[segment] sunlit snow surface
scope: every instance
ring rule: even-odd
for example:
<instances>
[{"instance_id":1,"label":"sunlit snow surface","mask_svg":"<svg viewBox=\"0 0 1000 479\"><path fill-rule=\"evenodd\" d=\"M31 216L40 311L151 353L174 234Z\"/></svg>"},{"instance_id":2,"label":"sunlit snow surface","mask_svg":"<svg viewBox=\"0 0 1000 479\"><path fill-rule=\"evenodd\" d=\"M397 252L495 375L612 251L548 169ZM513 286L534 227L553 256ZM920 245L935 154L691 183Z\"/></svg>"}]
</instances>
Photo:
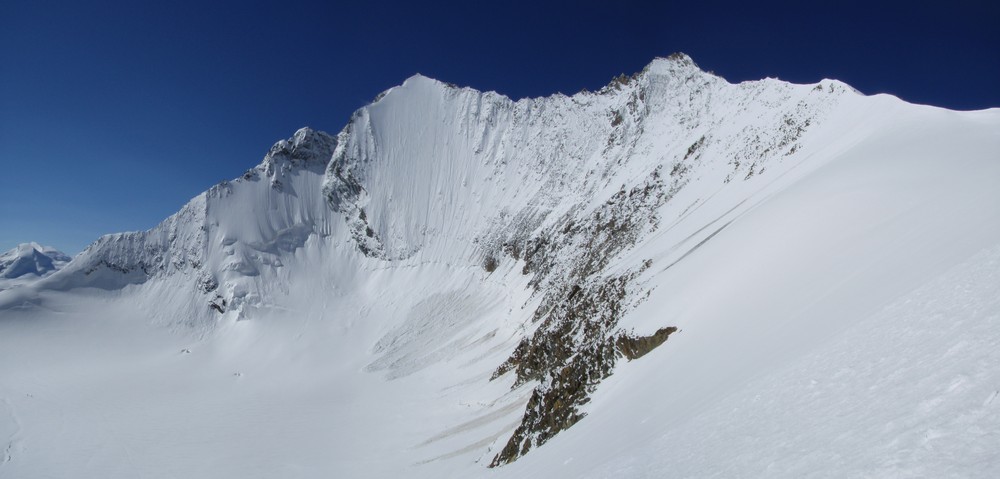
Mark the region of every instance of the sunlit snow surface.
<instances>
[{"instance_id":1,"label":"sunlit snow surface","mask_svg":"<svg viewBox=\"0 0 1000 479\"><path fill-rule=\"evenodd\" d=\"M67 477L995 477L1000 472L1000 111L954 112L857 94L842 84L790 85L772 80L732 85L680 62L656 61L646 70L643 106L629 117L632 84L611 92L516 102L416 76L357 113L330 155L347 154L365 191L335 211L324 196L339 182L325 164L296 163L278 147L257 170L195 198L179 213L149 233L106 236L57 273L0 294L0 478ZM682 329L665 344L637 361L623 362L597 390L581 422L507 467L485 468L519 422L532 385L512 390L510 376L488 379L532 327L530 319L538 302L518 261L505 256L492 274L482 268L483 242L526 221L540 228L572 209L590 210L661 165L667 173L680 162L690 167L683 187L659 210L659 225L611 263L610 271L653 261L636 282L650 297L623 317L622 326L646 334L668 325ZM354 207L362 208L386 258L364 257L352 235ZM803 135L783 144L779 124L803 125L811 120ZM700 159L682 158L704 136ZM223 314L208 305L226 298Z\"/></svg>"}]
</instances>

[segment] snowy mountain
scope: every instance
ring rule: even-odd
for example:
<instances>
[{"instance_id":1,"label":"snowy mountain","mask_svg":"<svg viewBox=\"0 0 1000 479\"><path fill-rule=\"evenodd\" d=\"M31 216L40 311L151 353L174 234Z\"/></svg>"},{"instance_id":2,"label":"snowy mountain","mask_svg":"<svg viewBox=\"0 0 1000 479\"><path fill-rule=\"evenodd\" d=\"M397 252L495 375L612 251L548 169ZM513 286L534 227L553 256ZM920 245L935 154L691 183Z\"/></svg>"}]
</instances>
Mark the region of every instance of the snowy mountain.
<instances>
[{"instance_id":1,"label":"snowy mountain","mask_svg":"<svg viewBox=\"0 0 1000 479\"><path fill-rule=\"evenodd\" d=\"M71 260L69 256L51 247L45 247L33 242L20 244L16 247L0 255L0 290L5 289L28 282L53 273Z\"/></svg>"},{"instance_id":2,"label":"snowy mountain","mask_svg":"<svg viewBox=\"0 0 1000 479\"><path fill-rule=\"evenodd\" d=\"M29 284L0 294L0 445L7 444L0 476L182 477L612 477L989 476L998 473L1000 354L1000 189L1000 109L960 112L909 104L888 95L865 96L835 80L799 86L771 79L731 84L678 53L594 92L518 100L413 76L356 112L336 137L305 128L271 148L259 165L204 192L152 230L103 236L61 269Z\"/></svg>"}]
</instances>

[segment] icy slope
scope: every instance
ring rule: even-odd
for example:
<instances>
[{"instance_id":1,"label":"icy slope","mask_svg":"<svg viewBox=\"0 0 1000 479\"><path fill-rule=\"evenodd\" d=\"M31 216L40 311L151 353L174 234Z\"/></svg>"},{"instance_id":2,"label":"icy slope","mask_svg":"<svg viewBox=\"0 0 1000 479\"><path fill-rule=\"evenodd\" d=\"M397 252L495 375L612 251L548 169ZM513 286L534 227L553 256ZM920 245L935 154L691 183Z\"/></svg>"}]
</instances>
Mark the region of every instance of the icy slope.
<instances>
[{"instance_id":1,"label":"icy slope","mask_svg":"<svg viewBox=\"0 0 1000 479\"><path fill-rule=\"evenodd\" d=\"M25 287L0 293L0 445L7 441L0 477L66 476L107 477L429 477L622 475L667 477L921 474L979 476L998 470L993 402L983 396L998 381L988 364L997 339L995 252L999 245L1000 111L956 112L907 104L889 96L864 97L836 80L797 86L770 79L731 85L677 54L596 92L516 101L415 76L358 111L336 138L306 129L277 144L257 167L202 194L152 231L104 236L60 271ZM918 439L946 437L961 449Z\"/></svg>"}]
</instances>

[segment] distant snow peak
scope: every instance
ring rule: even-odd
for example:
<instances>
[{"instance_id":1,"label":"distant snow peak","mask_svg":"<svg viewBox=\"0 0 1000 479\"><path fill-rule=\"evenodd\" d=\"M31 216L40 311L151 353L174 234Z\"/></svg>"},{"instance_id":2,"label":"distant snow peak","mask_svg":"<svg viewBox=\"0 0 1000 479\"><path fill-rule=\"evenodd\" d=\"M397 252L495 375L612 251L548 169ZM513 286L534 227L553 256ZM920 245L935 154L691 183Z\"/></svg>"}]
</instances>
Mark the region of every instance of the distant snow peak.
<instances>
[{"instance_id":1,"label":"distant snow peak","mask_svg":"<svg viewBox=\"0 0 1000 479\"><path fill-rule=\"evenodd\" d=\"M51 247L46 247L34 242L20 244L14 248L0 255L0 278L7 279L19 278L31 275L40 277L53 273L71 260L69 256Z\"/></svg>"}]
</instances>

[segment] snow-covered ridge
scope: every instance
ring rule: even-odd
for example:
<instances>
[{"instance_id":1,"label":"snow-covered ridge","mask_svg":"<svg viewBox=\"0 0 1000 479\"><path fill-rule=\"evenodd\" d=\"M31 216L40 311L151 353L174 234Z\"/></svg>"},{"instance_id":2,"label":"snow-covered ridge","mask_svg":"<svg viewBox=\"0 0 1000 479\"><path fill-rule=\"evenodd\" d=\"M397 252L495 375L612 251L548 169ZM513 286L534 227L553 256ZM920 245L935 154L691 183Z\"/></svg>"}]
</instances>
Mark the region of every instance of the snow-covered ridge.
<instances>
[{"instance_id":1,"label":"snow-covered ridge","mask_svg":"<svg viewBox=\"0 0 1000 479\"><path fill-rule=\"evenodd\" d=\"M565 209L623 184L630 185L660 166L679 174L712 159L699 176L712 174L725 181L748 179L776 163L794 163L798 140L813 123L820 122L849 90L832 81L805 87L769 80L732 85L698 68L688 56L657 59L636 76L618 78L600 92L514 101L495 93L455 87L418 75L379 96L376 102L358 111L341 134L324 184L331 206L349 217L355 237L377 256L399 259L421 252L432 257L456 252L470 257L468 232L489 236L486 230L505 229L510 225L489 228L486 222L503 223L506 218L530 213L537 223L555 210ZM472 199L455 209L457 199Z\"/></svg>"},{"instance_id":2,"label":"snow-covered ridge","mask_svg":"<svg viewBox=\"0 0 1000 479\"><path fill-rule=\"evenodd\" d=\"M247 295L259 299L261 286L273 279L274 267L281 264L280 255L297 247L311 234L328 234L329 211L323 207L319 191L322 176L336 140L324 133L303 127L289 139L277 142L259 164L233 180L220 183L189 201L180 211L148 231L120 233L103 236L77 256L61 274L48 278L42 287L61 290L83 287L117 289L132 284L142 284L152 278L179 275L186 278L182 283L187 295L211 295L211 300L199 300L183 314L206 319L205 305L225 302L231 306L239 305ZM178 315L176 311L168 310L163 316Z\"/></svg>"},{"instance_id":3,"label":"snow-covered ridge","mask_svg":"<svg viewBox=\"0 0 1000 479\"><path fill-rule=\"evenodd\" d=\"M244 183L268 183L271 190L259 198L296 198L298 203L313 201L285 188L285 177L300 171L307 176L326 170L321 187L328 207L345 218L346 230L359 249L379 258L395 259L480 261L498 246L499 238L543 223L641 179L657 168L667 167L672 176L683 178L707 157L712 160L697 173L725 181L748 179L774 163L791 163L798 147L796 141L813 122L820 121L848 89L827 80L814 86L799 86L768 80L733 85L699 69L689 57L681 54L657 59L633 77L619 77L599 92L514 101L496 93L459 88L418 75L384 93L372 104L358 111L336 139L306 128L275 144L260 164L232 181L222 183L193 199L177 213L150 231L108 235L89 246L68 271L48 284L62 289L85 285L112 288L145 281L150 276L193 268L202 271L205 280L231 272L253 276L259 259L235 260L207 267L212 234L257 243L273 242L287 228L313 231L313 224L299 228L301 218L283 218L244 239L219 230L206 211L226 211L222 216L249 205L224 200ZM307 224L322 214L312 205ZM333 233L324 221L320 232Z\"/></svg>"},{"instance_id":4,"label":"snow-covered ridge","mask_svg":"<svg viewBox=\"0 0 1000 479\"><path fill-rule=\"evenodd\" d=\"M494 464L499 476L662 474L676 458L687 459L688 476L712 476L700 445L726 452L730 437L703 437L715 417L752 417L757 403L745 384L779 385L779 380L750 381L794 362L810 373L802 354L818 351L808 364L824 364L823 351L843 351L849 343L822 347L856 325L882 321L876 313L922 285L934 285L947 268L1000 243L997 194L1000 111L956 112L908 104L884 95L864 96L836 80L798 86L772 79L734 84L701 70L685 55L673 55L593 92L516 100L415 75L356 112L336 137L304 128L274 146L258 166L199 195L153 230L104 236L65 267L26 288L0 293L0 314L40 320L55 310L99 331L163 323L178 326L186 343L135 354L156 366L120 369L113 349L94 353L109 365L105 386L134 381L107 402L125 404L164 395L160 379L178 378L166 401L153 401L167 419L103 416L119 438L123 431L186 429L207 437L228 430L238 450L206 455L204 445L167 436L89 461L87 473L107 472L106 464L156 465L166 449L178 475L299 475L475 477ZM11 436L12 468L36 474L62 471L22 444L45 437L71 451L85 440L59 432L78 427L88 414L60 414L67 427L26 399L42 383L30 367L23 378L8 370L14 392L0 417L20 415L38 431ZM920 364L917 347L904 351L874 341L867 351L899 355L898 364ZM981 367L970 381L983 391L990 379ZM971 318L978 330L989 330L990 312ZM263 410L269 411L266 437L255 433ZM771 465L752 463L751 475L768 475ZM302 468L294 470L267 460L277 455ZM901 423L922 425L928 415L915 414ZM663 468L642 467L659 451ZM110 309L128 320L100 322ZM791 399L765 412L794 409ZM942 320L913 323L928 331ZM823 397L808 400L836 411ZM759 451L743 449L742 464ZM30 356L12 341L7 350Z\"/></svg>"}]
</instances>

